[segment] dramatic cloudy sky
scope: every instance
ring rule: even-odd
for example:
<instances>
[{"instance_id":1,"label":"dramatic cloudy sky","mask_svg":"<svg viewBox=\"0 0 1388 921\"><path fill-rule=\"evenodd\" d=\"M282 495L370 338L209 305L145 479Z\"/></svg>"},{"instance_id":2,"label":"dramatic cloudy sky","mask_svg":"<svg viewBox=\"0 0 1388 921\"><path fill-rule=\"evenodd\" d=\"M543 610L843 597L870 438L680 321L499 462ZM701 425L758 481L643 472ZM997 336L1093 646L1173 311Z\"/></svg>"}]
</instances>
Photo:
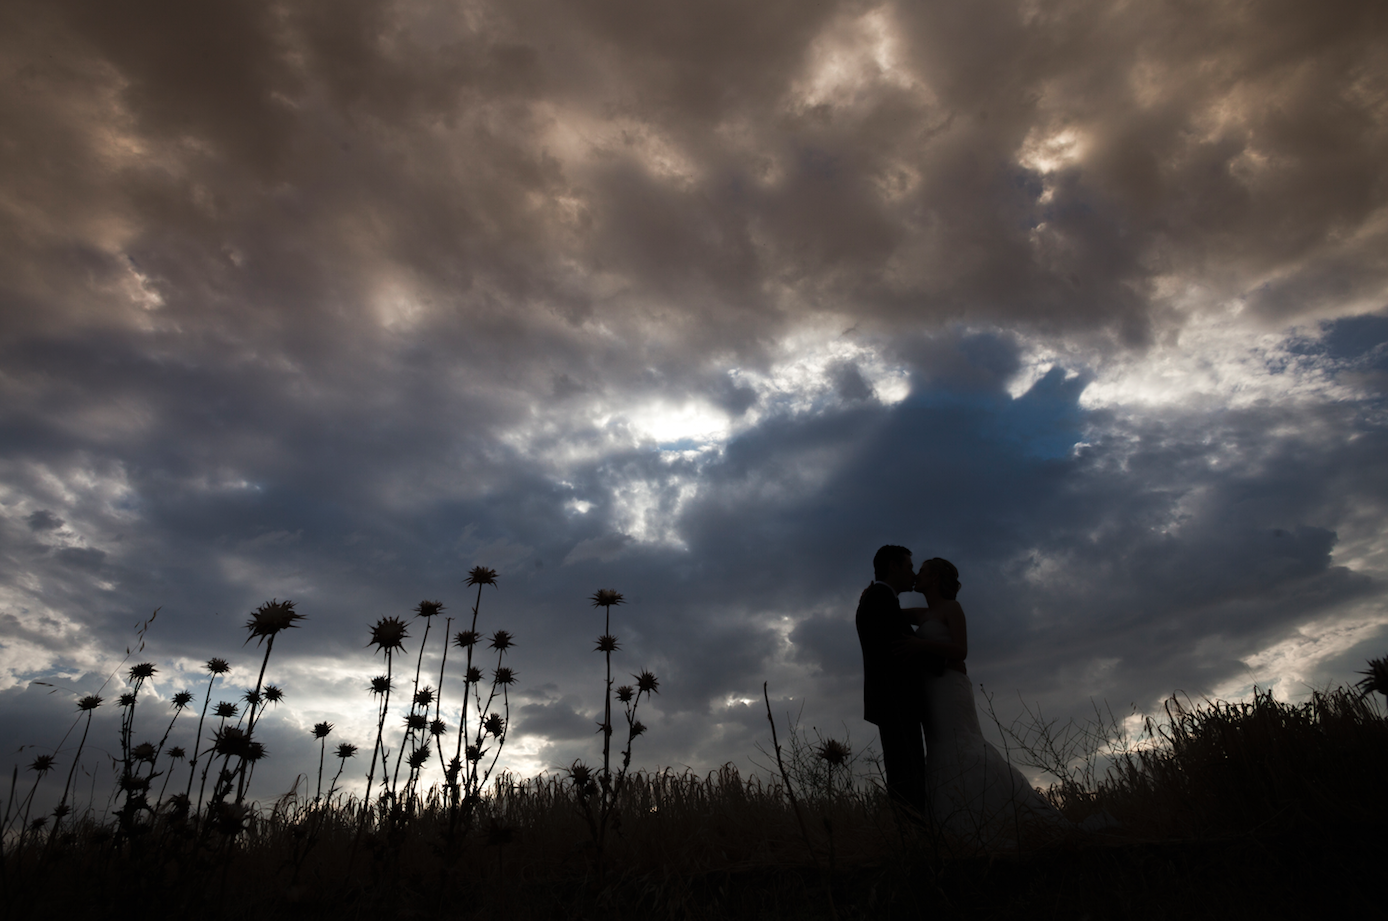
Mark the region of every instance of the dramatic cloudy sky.
<instances>
[{"instance_id":1,"label":"dramatic cloudy sky","mask_svg":"<svg viewBox=\"0 0 1388 921\"><path fill-rule=\"evenodd\" d=\"M484 593L481 628L517 634L510 764L526 774L594 755L602 683L593 590L616 587L620 675L648 666L662 679L635 760L644 766L746 764L765 733L761 683L807 723L866 744L852 611L877 545L891 541L957 562L972 627L970 673L1014 713L1021 698L1064 716L1099 700L1151 711L1167 693L1242 695L1256 682L1291 697L1348 678L1388 644L1388 178L1388 10L1379 2L840 2L613 0L11 3L0 14L0 738L14 762L58 745L80 693L119 693L115 670L153 609L142 658L158 664L157 694L204 687L199 663L216 654L235 664L227 698L256 678L242 624L262 600L292 598L307 619L277 644L268 675L288 696L269 720L265 793L314 761L308 726L331 719L337 740L368 744L369 623L431 597L464 614L468 568L494 566L500 587ZM93 732L109 750L118 711L103 706Z\"/></svg>"}]
</instances>

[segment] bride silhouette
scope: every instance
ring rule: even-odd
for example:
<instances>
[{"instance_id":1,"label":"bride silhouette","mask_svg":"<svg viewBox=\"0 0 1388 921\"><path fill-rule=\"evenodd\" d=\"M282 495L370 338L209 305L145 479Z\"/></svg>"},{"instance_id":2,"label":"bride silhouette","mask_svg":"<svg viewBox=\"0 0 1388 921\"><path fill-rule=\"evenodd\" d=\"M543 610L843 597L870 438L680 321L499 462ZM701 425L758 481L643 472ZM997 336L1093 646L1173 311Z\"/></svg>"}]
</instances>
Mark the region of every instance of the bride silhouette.
<instances>
[{"instance_id":1,"label":"bride silhouette","mask_svg":"<svg viewBox=\"0 0 1388 921\"><path fill-rule=\"evenodd\" d=\"M949 662L941 673L925 679L927 803L934 827L967 845L989 849L1012 848L1022 840L1058 831L1070 825L982 735L971 683L962 657ZM961 585L956 567L941 557L923 561L916 577L915 590L925 596L928 606L903 609L918 624L917 635L927 640L955 644L967 655L967 620L957 598Z\"/></svg>"}]
</instances>

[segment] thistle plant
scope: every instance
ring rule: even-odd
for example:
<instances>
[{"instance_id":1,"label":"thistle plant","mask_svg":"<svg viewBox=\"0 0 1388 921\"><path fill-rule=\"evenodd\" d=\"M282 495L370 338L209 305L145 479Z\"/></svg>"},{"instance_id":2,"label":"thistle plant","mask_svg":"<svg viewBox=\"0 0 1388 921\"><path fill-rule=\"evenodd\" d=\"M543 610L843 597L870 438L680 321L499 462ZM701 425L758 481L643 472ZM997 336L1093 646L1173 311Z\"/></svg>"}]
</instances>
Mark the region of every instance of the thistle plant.
<instances>
[{"instance_id":1,"label":"thistle plant","mask_svg":"<svg viewBox=\"0 0 1388 921\"><path fill-rule=\"evenodd\" d=\"M145 682L156 674L157 669L152 663L144 662L131 667L126 677L131 689L120 696L119 702L123 710L120 735L121 757L120 788L125 797L118 815L121 831L127 834L131 831L137 813L148 808L146 793L150 781L138 775L138 763L133 742L133 727L139 692Z\"/></svg>"},{"instance_id":2,"label":"thistle plant","mask_svg":"<svg viewBox=\"0 0 1388 921\"><path fill-rule=\"evenodd\" d=\"M603 652L605 659L604 715L598 730L603 736L603 769L596 777L591 769L577 760L568 770L581 808L597 846L598 855L601 860L606 832L613 817L629 768L634 740L647 730L637 717L637 711L642 698L658 692L659 680L647 669L633 675L636 686L624 685L616 689L617 701L624 706L627 729L626 747L622 753L622 764L614 778L611 768L612 708L613 686L611 658L613 652L620 650L620 643L610 630L610 607L624 603L624 596L613 589L600 589L589 598L592 606L605 608L604 632L596 641L595 651ZM595 813L592 799L595 794L598 798Z\"/></svg>"},{"instance_id":3,"label":"thistle plant","mask_svg":"<svg viewBox=\"0 0 1388 921\"><path fill-rule=\"evenodd\" d=\"M83 733L68 773L59 805L55 810L55 823L54 830L56 834L58 825L68 809L68 797L72 787L72 783L90 728L91 720L93 713L103 702L103 698L96 695L86 695L78 701L77 708L79 715L85 713L86 717Z\"/></svg>"},{"instance_id":4,"label":"thistle plant","mask_svg":"<svg viewBox=\"0 0 1388 921\"><path fill-rule=\"evenodd\" d=\"M413 743L410 756L414 760L428 725L429 708L436 696L431 687L419 688L422 671L422 663L434 617L438 616L444 609L442 602L423 600L415 608L415 616L425 620L425 629L421 640L412 687L411 708L406 720L407 727L405 737L397 754L397 759L391 784L393 790L398 783L399 773L407 744ZM417 776L419 770L414 768L412 776ZM407 781L407 786L413 785Z\"/></svg>"},{"instance_id":5,"label":"thistle plant","mask_svg":"<svg viewBox=\"0 0 1388 921\"><path fill-rule=\"evenodd\" d=\"M393 655L396 650L404 651L403 641L408 638L406 624L398 618L382 616L371 629L371 638L367 645L376 647L376 651L384 655L386 663L386 674L372 680L369 690L381 699L378 712L378 726L371 765L368 774L366 791L362 807L362 821L364 824L368 809L378 756L385 774L387 753L384 747L384 732L392 688L393 668Z\"/></svg>"},{"instance_id":6,"label":"thistle plant","mask_svg":"<svg viewBox=\"0 0 1388 921\"><path fill-rule=\"evenodd\" d=\"M218 677L228 672L231 667L225 659L213 657L204 664L210 676L205 695L205 698L196 733L193 754L189 762L189 776L185 796L191 799L191 788L196 771L200 749L201 735L213 687ZM199 811L201 807L201 793L200 791Z\"/></svg>"},{"instance_id":7,"label":"thistle plant","mask_svg":"<svg viewBox=\"0 0 1388 921\"><path fill-rule=\"evenodd\" d=\"M476 586L477 592L472 610L471 624L468 630L459 632L454 638L454 645L465 651L464 689L455 754L445 770L445 777L450 793L450 828L455 829L459 818L459 809L464 799L463 788L467 788L466 798L469 805L477 792L471 784L476 775L474 768L478 760L471 756L475 753L470 747L468 751L468 768L463 765L464 747L469 736L469 714L470 702L478 693L478 686L482 678L481 671L473 664L474 648L481 637L477 629L483 585L497 586L497 571L483 566L474 566L465 582L468 587Z\"/></svg>"},{"instance_id":8,"label":"thistle plant","mask_svg":"<svg viewBox=\"0 0 1388 921\"><path fill-rule=\"evenodd\" d=\"M316 792L314 803L321 801L322 789L321 785L326 751L326 739L334 727L331 723L325 721L315 724L312 731L314 738L320 740L320 762Z\"/></svg>"}]
</instances>

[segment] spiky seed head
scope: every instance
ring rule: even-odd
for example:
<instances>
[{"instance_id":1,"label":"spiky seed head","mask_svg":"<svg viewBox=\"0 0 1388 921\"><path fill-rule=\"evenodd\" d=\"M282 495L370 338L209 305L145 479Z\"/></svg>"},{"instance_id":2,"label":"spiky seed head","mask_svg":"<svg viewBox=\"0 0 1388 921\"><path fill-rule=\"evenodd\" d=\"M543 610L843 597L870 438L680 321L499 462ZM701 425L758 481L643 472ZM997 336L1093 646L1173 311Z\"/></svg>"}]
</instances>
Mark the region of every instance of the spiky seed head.
<instances>
[{"instance_id":1,"label":"spiky seed head","mask_svg":"<svg viewBox=\"0 0 1388 921\"><path fill-rule=\"evenodd\" d=\"M371 638L368 645L375 645L378 651L403 650L403 640L409 637L405 622L398 617L381 617L371 629Z\"/></svg>"},{"instance_id":2,"label":"spiky seed head","mask_svg":"<svg viewBox=\"0 0 1388 921\"><path fill-rule=\"evenodd\" d=\"M447 732L447 725L445 721L441 719L435 719L430 722L429 727L430 734L436 738L441 736Z\"/></svg>"},{"instance_id":3,"label":"spiky seed head","mask_svg":"<svg viewBox=\"0 0 1388 921\"><path fill-rule=\"evenodd\" d=\"M1355 684L1361 690L1361 696L1367 696L1375 692L1388 695L1388 657L1368 660L1368 668L1357 673L1367 676Z\"/></svg>"},{"instance_id":4,"label":"spiky seed head","mask_svg":"<svg viewBox=\"0 0 1388 921\"><path fill-rule=\"evenodd\" d=\"M137 745L131 750L131 757L138 761L148 761L152 762L156 756L156 747L151 743L145 742Z\"/></svg>"},{"instance_id":5,"label":"spiky seed head","mask_svg":"<svg viewBox=\"0 0 1388 921\"><path fill-rule=\"evenodd\" d=\"M477 631L471 630L459 631L455 636L454 643L457 647L466 649L474 645L481 639L481 635Z\"/></svg>"},{"instance_id":6,"label":"spiky seed head","mask_svg":"<svg viewBox=\"0 0 1388 921\"><path fill-rule=\"evenodd\" d=\"M494 569L481 566L475 566L470 570L468 579L465 584L469 586L478 585L496 585L497 573Z\"/></svg>"},{"instance_id":7,"label":"spiky seed head","mask_svg":"<svg viewBox=\"0 0 1388 921\"><path fill-rule=\"evenodd\" d=\"M610 653L621 648L615 635L605 634L598 638L596 642L595 651L606 653Z\"/></svg>"},{"instance_id":8,"label":"spiky seed head","mask_svg":"<svg viewBox=\"0 0 1388 921\"><path fill-rule=\"evenodd\" d=\"M431 754L430 746L426 744L412 751L407 760L412 770L419 770L428 760Z\"/></svg>"},{"instance_id":9,"label":"spiky seed head","mask_svg":"<svg viewBox=\"0 0 1388 921\"><path fill-rule=\"evenodd\" d=\"M140 663L130 668L129 673L129 680L132 682L139 680L147 679L153 676L157 670L155 666L151 663Z\"/></svg>"},{"instance_id":10,"label":"spiky seed head","mask_svg":"<svg viewBox=\"0 0 1388 921\"><path fill-rule=\"evenodd\" d=\"M648 670L643 670L640 674L632 676L637 679L638 690L643 693L649 694L658 692L659 681L655 675Z\"/></svg>"},{"instance_id":11,"label":"spiky seed head","mask_svg":"<svg viewBox=\"0 0 1388 921\"><path fill-rule=\"evenodd\" d=\"M214 716L221 718L232 718L236 717L239 711L238 706L234 703L226 701L220 701L214 708Z\"/></svg>"},{"instance_id":12,"label":"spiky seed head","mask_svg":"<svg viewBox=\"0 0 1388 921\"><path fill-rule=\"evenodd\" d=\"M188 691L182 691L175 694L172 699L173 706L178 710L185 708L193 699L193 694Z\"/></svg>"},{"instance_id":13,"label":"spiky seed head","mask_svg":"<svg viewBox=\"0 0 1388 921\"><path fill-rule=\"evenodd\" d=\"M208 672L213 675L219 675L224 674L229 671L231 666L225 659L218 657L212 657L205 663L205 667Z\"/></svg>"},{"instance_id":14,"label":"spiky seed head","mask_svg":"<svg viewBox=\"0 0 1388 921\"><path fill-rule=\"evenodd\" d=\"M284 696L283 690L274 685L266 685L263 691L266 701L277 704L283 700Z\"/></svg>"},{"instance_id":15,"label":"spiky seed head","mask_svg":"<svg viewBox=\"0 0 1388 921\"><path fill-rule=\"evenodd\" d=\"M643 734L647 728L638 720L632 723L629 730L629 737L633 739Z\"/></svg>"},{"instance_id":16,"label":"spiky seed head","mask_svg":"<svg viewBox=\"0 0 1388 921\"><path fill-rule=\"evenodd\" d=\"M467 669L465 676L465 681L470 684L475 684L480 682L483 676L480 668L474 666Z\"/></svg>"},{"instance_id":17,"label":"spiky seed head","mask_svg":"<svg viewBox=\"0 0 1388 921\"><path fill-rule=\"evenodd\" d=\"M444 606L441 602L437 601L422 600L415 608L416 615L427 619L438 615L444 610Z\"/></svg>"},{"instance_id":18,"label":"spiky seed head","mask_svg":"<svg viewBox=\"0 0 1388 921\"><path fill-rule=\"evenodd\" d=\"M174 760L183 760L186 756L186 750L181 746L175 746L168 749L167 756Z\"/></svg>"},{"instance_id":19,"label":"spiky seed head","mask_svg":"<svg viewBox=\"0 0 1388 921\"><path fill-rule=\"evenodd\" d=\"M171 797L169 801L169 808L172 814L176 816L186 816L190 808L191 804L189 796L184 793L178 793Z\"/></svg>"},{"instance_id":20,"label":"spiky seed head","mask_svg":"<svg viewBox=\"0 0 1388 921\"><path fill-rule=\"evenodd\" d=\"M78 711L91 711L100 706L103 701L102 697L95 695L88 695L81 698L77 705Z\"/></svg>"},{"instance_id":21,"label":"spiky seed head","mask_svg":"<svg viewBox=\"0 0 1388 921\"><path fill-rule=\"evenodd\" d=\"M315 724L312 730L313 737L316 739L324 739L330 734L335 725L325 721Z\"/></svg>"},{"instance_id":22,"label":"spiky seed head","mask_svg":"<svg viewBox=\"0 0 1388 921\"><path fill-rule=\"evenodd\" d=\"M821 743L816 750L817 755L831 766L841 766L847 762L851 754L849 747L845 744L835 739L829 739Z\"/></svg>"},{"instance_id":23,"label":"spiky seed head","mask_svg":"<svg viewBox=\"0 0 1388 921\"><path fill-rule=\"evenodd\" d=\"M253 763L258 761L267 756L268 752L262 743L252 741L247 744L247 750L244 756L245 760Z\"/></svg>"},{"instance_id":24,"label":"spiky seed head","mask_svg":"<svg viewBox=\"0 0 1388 921\"><path fill-rule=\"evenodd\" d=\"M475 763L479 762L486 751L475 745L467 745L465 748L465 755L468 761Z\"/></svg>"},{"instance_id":25,"label":"spiky seed head","mask_svg":"<svg viewBox=\"0 0 1388 921\"><path fill-rule=\"evenodd\" d=\"M357 751L357 747L353 744L344 742L339 744L336 750L336 757L344 760L353 757Z\"/></svg>"},{"instance_id":26,"label":"spiky seed head","mask_svg":"<svg viewBox=\"0 0 1388 921\"><path fill-rule=\"evenodd\" d=\"M65 802L61 802L53 809L53 814L55 818L60 819L64 817L72 811L72 807Z\"/></svg>"},{"instance_id":27,"label":"spiky seed head","mask_svg":"<svg viewBox=\"0 0 1388 921\"><path fill-rule=\"evenodd\" d=\"M505 630L498 630L492 636L490 645L492 649L503 651L503 652L514 645L513 635L509 632Z\"/></svg>"},{"instance_id":28,"label":"spiky seed head","mask_svg":"<svg viewBox=\"0 0 1388 921\"><path fill-rule=\"evenodd\" d=\"M450 759L445 771L445 778L447 783L451 785L455 783L461 771L461 762L457 756Z\"/></svg>"},{"instance_id":29,"label":"spiky seed head","mask_svg":"<svg viewBox=\"0 0 1388 921\"><path fill-rule=\"evenodd\" d=\"M494 682L499 685L508 686L514 683L515 675L512 669L508 667L500 667L494 670Z\"/></svg>"},{"instance_id":30,"label":"spiky seed head","mask_svg":"<svg viewBox=\"0 0 1388 921\"><path fill-rule=\"evenodd\" d=\"M53 769L56 765L55 756L48 754L36 756L35 760L30 764L30 769L42 775Z\"/></svg>"},{"instance_id":31,"label":"spiky seed head","mask_svg":"<svg viewBox=\"0 0 1388 921\"><path fill-rule=\"evenodd\" d=\"M304 619L304 615L299 614L294 610L295 602L288 600L280 603L277 599L263 604L253 612L246 624L249 634L247 642L254 637L258 642L268 637L273 637L284 630L296 627L298 620Z\"/></svg>"},{"instance_id":32,"label":"spiky seed head","mask_svg":"<svg viewBox=\"0 0 1388 921\"><path fill-rule=\"evenodd\" d=\"M40 831L47 825L47 816L41 816L30 821L29 826L30 831Z\"/></svg>"},{"instance_id":33,"label":"spiky seed head","mask_svg":"<svg viewBox=\"0 0 1388 921\"><path fill-rule=\"evenodd\" d=\"M501 736L505 728L505 722L501 715L493 712L484 722L484 731L494 736Z\"/></svg>"},{"instance_id":34,"label":"spiky seed head","mask_svg":"<svg viewBox=\"0 0 1388 921\"><path fill-rule=\"evenodd\" d=\"M118 703L120 707L129 707L134 705L136 701L136 695L131 692L125 692L120 695L118 699Z\"/></svg>"},{"instance_id":35,"label":"spiky seed head","mask_svg":"<svg viewBox=\"0 0 1388 921\"><path fill-rule=\"evenodd\" d=\"M624 703L628 703L632 700L634 693L634 688L626 685L618 686L616 693L620 702Z\"/></svg>"},{"instance_id":36,"label":"spiky seed head","mask_svg":"<svg viewBox=\"0 0 1388 921\"><path fill-rule=\"evenodd\" d=\"M600 589L593 594L590 598L592 606L596 607L600 606L607 607L618 605L624 603L624 596L614 589Z\"/></svg>"},{"instance_id":37,"label":"spiky seed head","mask_svg":"<svg viewBox=\"0 0 1388 921\"><path fill-rule=\"evenodd\" d=\"M427 727L427 716L416 713L410 713L405 718L405 724L410 731L424 731Z\"/></svg>"},{"instance_id":38,"label":"spiky seed head","mask_svg":"<svg viewBox=\"0 0 1388 921\"><path fill-rule=\"evenodd\" d=\"M241 697L245 702L252 705L257 705L261 702L262 696L261 692L254 689L247 689Z\"/></svg>"},{"instance_id":39,"label":"spiky seed head","mask_svg":"<svg viewBox=\"0 0 1388 921\"><path fill-rule=\"evenodd\" d=\"M374 695L380 696L385 694L392 688L392 683L389 677L384 675L373 677L367 689Z\"/></svg>"},{"instance_id":40,"label":"spiky seed head","mask_svg":"<svg viewBox=\"0 0 1388 921\"><path fill-rule=\"evenodd\" d=\"M414 699L415 705L421 706L426 708L434 702L434 693L431 687L427 686L415 692Z\"/></svg>"},{"instance_id":41,"label":"spiky seed head","mask_svg":"<svg viewBox=\"0 0 1388 921\"><path fill-rule=\"evenodd\" d=\"M140 776L132 774L128 774L121 777L119 784L121 789L133 794L148 790L150 783L150 778L145 776Z\"/></svg>"}]
</instances>

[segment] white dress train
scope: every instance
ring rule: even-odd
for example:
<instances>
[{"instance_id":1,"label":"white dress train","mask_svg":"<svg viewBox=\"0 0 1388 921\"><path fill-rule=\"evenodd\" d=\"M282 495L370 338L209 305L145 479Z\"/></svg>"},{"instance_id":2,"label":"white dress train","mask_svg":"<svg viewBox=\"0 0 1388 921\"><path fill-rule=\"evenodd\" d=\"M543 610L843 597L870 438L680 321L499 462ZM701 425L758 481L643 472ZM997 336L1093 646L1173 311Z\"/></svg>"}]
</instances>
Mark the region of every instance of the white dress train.
<instances>
[{"instance_id":1,"label":"white dress train","mask_svg":"<svg viewBox=\"0 0 1388 921\"><path fill-rule=\"evenodd\" d=\"M928 801L934 826L965 845L992 850L1016 848L1020 842L1051 835L1071 826L1028 782L982 734L970 677L947 668L941 676L928 678L925 685L927 719L926 738ZM950 638L946 623L927 620L916 632L923 638L948 642Z\"/></svg>"}]
</instances>

